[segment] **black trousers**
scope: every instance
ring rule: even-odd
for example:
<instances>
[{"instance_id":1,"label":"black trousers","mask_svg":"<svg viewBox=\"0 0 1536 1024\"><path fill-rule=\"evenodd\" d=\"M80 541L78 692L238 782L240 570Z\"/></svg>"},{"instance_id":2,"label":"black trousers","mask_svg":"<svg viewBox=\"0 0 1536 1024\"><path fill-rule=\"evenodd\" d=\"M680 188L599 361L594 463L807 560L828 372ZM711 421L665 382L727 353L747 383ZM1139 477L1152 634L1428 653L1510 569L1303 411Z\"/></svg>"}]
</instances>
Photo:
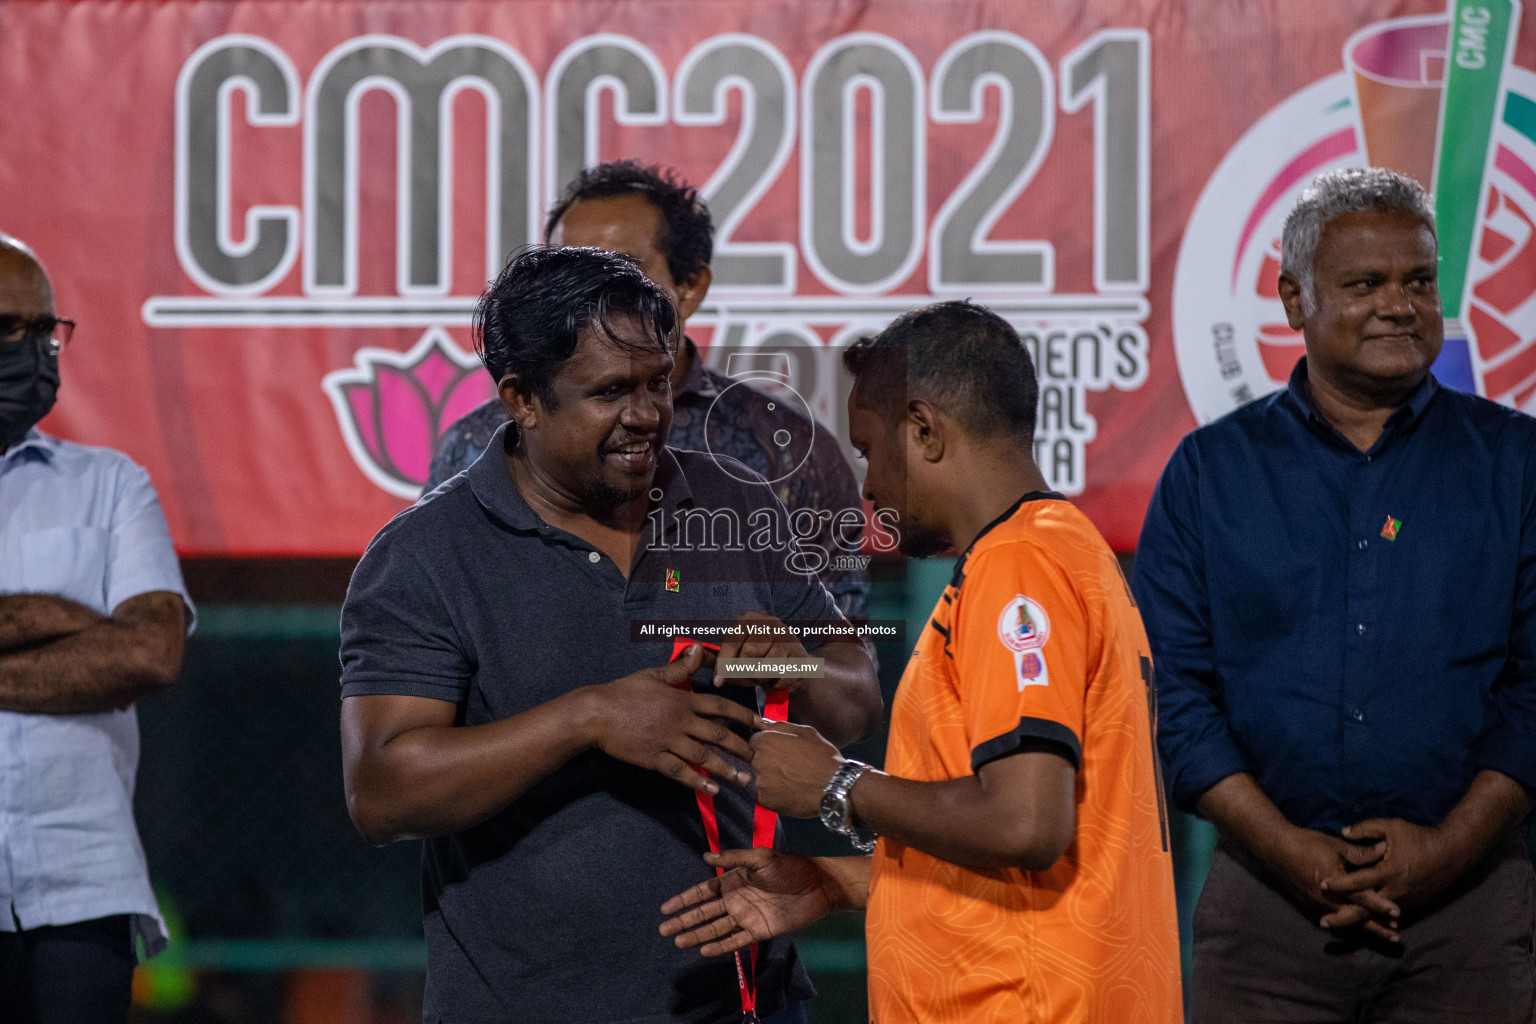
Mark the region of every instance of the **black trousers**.
<instances>
[{"instance_id":1,"label":"black trousers","mask_svg":"<svg viewBox=\"0 0 1536 1024\"><path fill-rule=\"evenodd\" d=\"M1536 961L1532 946L1536 923L1536 876L1522 840L1517 835L1499 846L1483 863L1427 907L1401 922L1401 944L1392 944L1361 933L1340 935L1318 927L1316 914L1300 909L1247 855L1218 844L1194 917L1194 964L1190 1019L1193 1024L1532 1024L1536 1019Z\"/></svg>"},{"instance_id":2,"label":"black trousers","mask_svg":"<svg viewBox=\"0 0 1536 1024\"><path fill-rule=\"evenodd\" d=\"M119 915L66 925L41 927L21 932L0 932L0 1024L125 1024L131 999L131 982L136 961L129 915Z\"/></svg>"}]
</instances>

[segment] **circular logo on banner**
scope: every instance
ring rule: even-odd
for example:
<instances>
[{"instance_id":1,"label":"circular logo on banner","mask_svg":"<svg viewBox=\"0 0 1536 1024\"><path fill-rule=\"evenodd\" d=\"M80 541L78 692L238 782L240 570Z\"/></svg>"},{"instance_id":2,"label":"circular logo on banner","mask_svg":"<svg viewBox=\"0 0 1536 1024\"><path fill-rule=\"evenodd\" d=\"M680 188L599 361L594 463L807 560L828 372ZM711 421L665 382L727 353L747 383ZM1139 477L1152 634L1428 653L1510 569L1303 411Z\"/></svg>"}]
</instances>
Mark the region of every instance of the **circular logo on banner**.
<instances>
[{"instance_id":1,"label":"circular logo on banner","mask_svg":"<svg viewBox=\"0 0 1536 1024\"><path fill-rule=\"evenodd\" d=\"M1173 325L1177 362L1189 405L1202 425L1283 386L1304 350L1301 334L1290 329L1278 293L1281 228L1301 190L1321 171L1373 163L1393 167L1426 182L1433 173L1446 41L1445 16L1384 21L1356 33L1345 46L1346 70L1317 82L1278 105L1252 126L1224 158L1200 195L1181 242L1173 290ZM1441 240L1442 281L1447 278L1447 259L1461 259L1469 286L1459 320L1446 322L1446 345L1434 371L1442 383L1536 413L1536 73L1506 66L1477 224L1469 251L1459 256Z\"/></svg>"},{"instance_id":2,"label":"circular logo on banner","mask_svg":"<svg viewBox=\"0 0 1536 1024\"><path fill-rule=\"evenodd\" d=\"M1006 605L998 619L998 634L1004 646L1016 653L1042 649L1048 639L1050 630L1049 618L1039 604L1020 594Z\"/></svg>"}]
</instances>

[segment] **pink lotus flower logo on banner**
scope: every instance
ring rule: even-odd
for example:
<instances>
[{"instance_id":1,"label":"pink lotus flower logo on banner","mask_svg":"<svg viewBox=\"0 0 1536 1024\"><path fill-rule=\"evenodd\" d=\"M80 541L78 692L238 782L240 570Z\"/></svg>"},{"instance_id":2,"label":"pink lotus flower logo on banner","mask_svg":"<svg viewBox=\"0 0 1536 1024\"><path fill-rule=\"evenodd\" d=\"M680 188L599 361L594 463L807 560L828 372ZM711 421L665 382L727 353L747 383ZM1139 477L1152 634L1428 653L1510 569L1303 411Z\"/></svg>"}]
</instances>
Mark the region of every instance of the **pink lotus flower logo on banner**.
<instances>
[{"instance_id":1,"label":"pink lotus flower logo on banner","mask_svg":"<svg viewBox=\"0 0 1536 1024\"><path fill-rule=\"evenodd\" d=\"M427 478L430 461L440 436L454 421L494 395L494 384L476 356L459 348L443 330L433 327L406 353L367 347L354 354L355 367L326 374L322 385L331 400L351 455L366 475L381 488L400 497L416 499Z\"/></svg>"}]
</instances>

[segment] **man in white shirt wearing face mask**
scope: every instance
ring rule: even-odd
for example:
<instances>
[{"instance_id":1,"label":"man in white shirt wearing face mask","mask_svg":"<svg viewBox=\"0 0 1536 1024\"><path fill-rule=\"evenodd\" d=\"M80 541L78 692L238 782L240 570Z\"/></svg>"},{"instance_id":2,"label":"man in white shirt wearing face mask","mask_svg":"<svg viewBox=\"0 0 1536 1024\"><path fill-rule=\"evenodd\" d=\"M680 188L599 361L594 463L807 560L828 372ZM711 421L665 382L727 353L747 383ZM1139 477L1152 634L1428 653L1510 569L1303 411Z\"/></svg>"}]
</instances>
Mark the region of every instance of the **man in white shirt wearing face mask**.
<instances>
[{"instance_id":1,"label":"man in white shirt wearing face mask","mask_svg":"<svg viewBox=\"0 0 1536 1024\"><path fill-rule=\"evenodd\" d=\"M50 282L39 261L24 244L0 234L0 1018L18 1024L120 1024L127 1018L137 945L151 956L165 946L165 928L152 894L132 812L139 739L134 701L168 686L179 672L184 639L193 619L165 519L146 472L119 452L65 442L38 431L34 425L52 408L60 382L58 356L75 325L56 316Z\"/></svg>"}]
</instances>

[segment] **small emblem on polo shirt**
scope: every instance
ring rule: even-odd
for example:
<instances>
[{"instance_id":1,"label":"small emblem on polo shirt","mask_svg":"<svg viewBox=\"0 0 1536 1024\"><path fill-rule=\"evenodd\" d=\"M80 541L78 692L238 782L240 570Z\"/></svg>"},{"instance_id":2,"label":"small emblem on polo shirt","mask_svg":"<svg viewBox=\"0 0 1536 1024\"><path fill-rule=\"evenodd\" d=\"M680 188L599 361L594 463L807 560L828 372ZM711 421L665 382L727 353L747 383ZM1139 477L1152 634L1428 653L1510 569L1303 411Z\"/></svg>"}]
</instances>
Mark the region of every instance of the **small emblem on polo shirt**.
<instances>
[{"instance_id":1,"label":"small emblem on polo shirt","mask_svg":"<svg viewBox=\"0 0 1536 1024\"><path fill-rule=\"evenodd\" d=\"M681 577L680 570L676 569L666 569L665 590L668 592L680 592Z\"/></svg>"},{"instance_id":2,"label":"small emblem on polo shirt","mask_svg":"<svg viewBox=\"0 0 1536 1024\"><path fill-rule=\"evenodd\" d=\"M1380 533L1381 537L1389 541L1395 541L1402 526L1402 521L1393 517L1388 515Z\"/></svg>"}]
</instances>

